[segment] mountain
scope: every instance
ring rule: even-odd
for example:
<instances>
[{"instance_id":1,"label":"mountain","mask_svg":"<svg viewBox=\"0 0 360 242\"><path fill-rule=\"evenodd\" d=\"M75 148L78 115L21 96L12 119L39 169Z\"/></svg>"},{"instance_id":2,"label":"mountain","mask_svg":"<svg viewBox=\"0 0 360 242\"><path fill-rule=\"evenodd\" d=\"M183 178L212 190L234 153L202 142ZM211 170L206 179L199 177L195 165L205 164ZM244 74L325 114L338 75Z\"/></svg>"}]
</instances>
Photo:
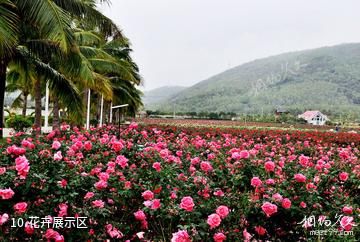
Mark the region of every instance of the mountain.
<instances>
[{"instance_id":1,"label":"mountain","mask_svg":"<svg viewBox=\"0 0 360 242\"><path fill-rule=\"evenodd\" d=\"M186 89L186 87L180 86L165 86L163 87L158 88L148 91L146 91L144 92L143 101L145 105L145 107L150 106L154 104L158 103L167 99Z\"/></svg>"},{"instance_id":2,"label":"mountain","mask_svg":"<svg viewBox=\"0 0 360 242\"><path fill-rule=\"evenodd\" d=\"M222 111L226 112L247 113L272 112L276 108L280 107L290 110L298 110L313 109L331 112L360 112L360 44L355 43L287 53L256 60L233 68L200 82L173 95L153 107L163 111L171 111L176 104L176 111L217 112Z\"/></svg>"}]
</instances>

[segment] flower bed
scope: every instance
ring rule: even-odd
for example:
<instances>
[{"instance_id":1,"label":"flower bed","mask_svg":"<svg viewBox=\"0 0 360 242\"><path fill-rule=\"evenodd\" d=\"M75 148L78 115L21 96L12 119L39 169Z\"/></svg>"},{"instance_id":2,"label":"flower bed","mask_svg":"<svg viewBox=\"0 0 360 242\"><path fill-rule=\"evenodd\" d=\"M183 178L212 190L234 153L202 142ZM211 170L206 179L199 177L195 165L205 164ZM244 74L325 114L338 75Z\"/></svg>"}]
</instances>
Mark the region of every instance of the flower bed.
<instances>
[{"instance_id":1,"label":"flower bed","mask_svg":"<svg viewBox=\"0 0 360 242\"><path fill-rule=\"evenodd\" d=\"M290 132L271 130L243 130L138 126L134 123L122 132L120 141L114 127L106 127L88 132L76 129L63 131L36 138L19 134L8 141L0 150L0 240L67 241L102 241L109 239L124 241L144 240L157 241L222 241L280 240L285 241L317 240L322 237L332 241L354 241L358 237L360 169L359 154L360 134L332 134L320 132ZM68 226L70 218L85 220L86 226ZM334 230L332 234L314 235L312 231L330 229Z\"/></svg>"}]
</instances>

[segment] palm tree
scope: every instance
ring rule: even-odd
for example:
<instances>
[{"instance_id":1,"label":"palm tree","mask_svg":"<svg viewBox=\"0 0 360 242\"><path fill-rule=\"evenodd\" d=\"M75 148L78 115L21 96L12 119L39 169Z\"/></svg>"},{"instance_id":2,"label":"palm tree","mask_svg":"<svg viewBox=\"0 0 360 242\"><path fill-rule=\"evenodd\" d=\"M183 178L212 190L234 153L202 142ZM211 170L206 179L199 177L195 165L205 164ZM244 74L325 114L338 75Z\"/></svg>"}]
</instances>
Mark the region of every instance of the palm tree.
<instances>
[{"instance_id":1,"label":"palm tree","mask_svg":"<svg viewBox=\"0 0 360 242\"><path fill-rule=\"evenodd\" d=\"M80 29L74 33L80 50L80 54L89 70L92 72L93 80L83 79L79 83L82 89L86 90L89 88L95 91L95 95L99 100L102 94L105 98L105 101L120 101L118 94L129 100L130 108L128 108L134 112L142 105L139 91L136 89L135 85L139 85L141 81L138 68L132 60L130 56L131 49L129 47L129 42L125 37L117 38L107 41L98 31L87 31ZM115 91L117 95L113 95Z\"/></svg>"},{"instance_id":2,"label":"palm tree","mask_svg":"<svg viewBox=\"0 0 360 242\"><path fill-rule=\"evenodd\" d=\"M9 65L8 69L6 91L9 92L13 92L20 91L20 93L15 99L12 105L13 108L22 107L22 114L25 118L27 107L27 102L29 95L33 93L33 84L35 79L34 74L32 67L27 65L29 63L21 63L25 65Z\"/></svg>"},{"instance_id":3,"label":"palm tree","mask_svg":"<svg viewBox=\"0 0 360 242\"><path fill-rule=\"evenodd\" d=\"M50 46L55 45L65 54L78 51L74 39L72 28L75 19L81 20L84 25L95 26L106 36L116 37L121 36L121 32L112 21L96 10L96 5L97 1L92 0L0 0L0 90L0 131L0 137L2 137L4 96L6 79L6 71L10 62L18 57L22 57L35 64L37 71L44 71L46 75L42 75L35 80L34 87L36 107L36 114L35 126L41 126L41 81L53 78L63 84L66 79L62 74L49 65L51 54L46 47L50 44ZM53 83L53 87L57 85Z\"/></svg>"}]
</instances>

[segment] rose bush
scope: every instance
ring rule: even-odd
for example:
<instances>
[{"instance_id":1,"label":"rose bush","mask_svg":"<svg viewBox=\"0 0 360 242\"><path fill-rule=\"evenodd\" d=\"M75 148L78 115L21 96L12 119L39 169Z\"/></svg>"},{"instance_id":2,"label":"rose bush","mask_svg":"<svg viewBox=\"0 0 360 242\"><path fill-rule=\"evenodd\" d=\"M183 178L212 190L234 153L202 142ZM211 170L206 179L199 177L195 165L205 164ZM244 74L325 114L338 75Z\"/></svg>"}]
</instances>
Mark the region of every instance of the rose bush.
<instances>
[{"instance_id":1,"label":"rose bush","mask_svg":"<svg viewBox=\"0 0 360 242\"><path fill-rule=\"evenodd\" d=\"M358 220L359 216L360 134L331 134L320 132L290 132L271 130L243 130L200 128L153 127L133 124L121 132L121 139L117 138L116 127L108 126L88 131L63 126L61 131L38 137L30 136L19 133L0 148L0 240L67 241L102 241L109 239L124 241L144 240L157 241L220 241L285 240L289 241L318 240L318 236L310 236L309 231L318 228L319 221L311 224L303 218L313 216L321 221L331 220L334 229L341 231L353 231L354 236L322 235L325 239L333 241L355 240L359 234ZM31 216L46 218L53 222L59 217L87 217L87 229L50 227L34 228L30 222ZM22 226L12 227L13 222L20 218L27 222Z\"/></svg>"}]
</instances>

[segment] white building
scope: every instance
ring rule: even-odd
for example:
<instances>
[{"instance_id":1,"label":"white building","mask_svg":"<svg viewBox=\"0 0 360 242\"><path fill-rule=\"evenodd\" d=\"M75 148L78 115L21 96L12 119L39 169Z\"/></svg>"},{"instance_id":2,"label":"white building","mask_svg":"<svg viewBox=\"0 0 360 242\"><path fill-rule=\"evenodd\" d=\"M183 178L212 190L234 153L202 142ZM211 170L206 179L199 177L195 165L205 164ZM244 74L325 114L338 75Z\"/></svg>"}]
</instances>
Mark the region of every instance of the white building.
<instances>
[{"instance_id":1,"label":"white building","mask_svg":"<svg viewBox=\"0 0 360 242\"><path fill-rule=\"evenodd\" d=\"M318 125L324 125L326 121L328 121L329 120L327 116L323 114L319 111L307 111L297 117L306 120L309 124Z\"/></svg>"}]
</instances>

